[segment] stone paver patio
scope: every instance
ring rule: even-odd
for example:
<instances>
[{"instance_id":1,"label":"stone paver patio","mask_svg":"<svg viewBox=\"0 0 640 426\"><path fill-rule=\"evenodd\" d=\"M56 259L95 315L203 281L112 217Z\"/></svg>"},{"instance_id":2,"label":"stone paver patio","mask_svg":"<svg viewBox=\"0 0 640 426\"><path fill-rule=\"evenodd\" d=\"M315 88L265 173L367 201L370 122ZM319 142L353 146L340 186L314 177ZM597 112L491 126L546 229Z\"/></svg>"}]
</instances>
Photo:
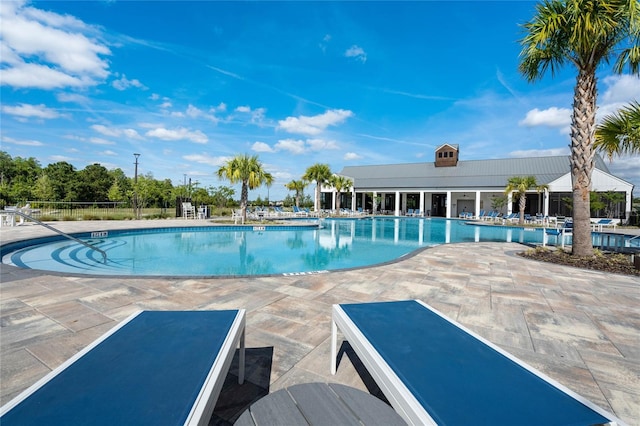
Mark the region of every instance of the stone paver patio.
<instances>
[{"instance_id":1,"label":"stone paver patio","mask_svg":"<svg viewBox=\"0 0 640 426\"><path fill-rule=\"evenodd\" d=\"M527 247L514 243L462 243L431 248L396 263L356 270L312 275L235 278L116 278L52 274L2 265L0 288L0 404L5 403L132 313L140 309L169 310L247 308L247 384L240 386L233 384L233 366L211 424L231 423L253 399L293 384L309 382L336 382L377 393L375 387L347 345L336 376L330 375L330 306L335 303L420 299L632 425L640 425L640 278L534 262L514 255ZM129 227L185 226L184 220L117 222L56 222L55 226L68 233ZM31 224L2 230L2 243L50 234L48 229Z\"/></svg>"}]
</instances>

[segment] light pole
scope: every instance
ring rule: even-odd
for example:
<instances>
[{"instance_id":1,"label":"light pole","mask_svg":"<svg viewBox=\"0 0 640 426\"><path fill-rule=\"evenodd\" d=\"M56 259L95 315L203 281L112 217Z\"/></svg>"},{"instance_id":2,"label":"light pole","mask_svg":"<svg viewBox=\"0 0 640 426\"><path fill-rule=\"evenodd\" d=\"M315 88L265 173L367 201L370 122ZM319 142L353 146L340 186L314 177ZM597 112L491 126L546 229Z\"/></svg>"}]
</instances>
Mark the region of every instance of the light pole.
<instances>
[{"instance_id":1,"label":"light pole","mask_svg":"<svg viewBox=\"0 0 640 426\"><path fill-rule=\"evenodd\" d=\"M134 185L134 210L136 219L139 219L139 213L138 202L137 194L138 172L138 159L140 155L139 153L134 153L135 160Z\"/></svg>"}]
</instances>

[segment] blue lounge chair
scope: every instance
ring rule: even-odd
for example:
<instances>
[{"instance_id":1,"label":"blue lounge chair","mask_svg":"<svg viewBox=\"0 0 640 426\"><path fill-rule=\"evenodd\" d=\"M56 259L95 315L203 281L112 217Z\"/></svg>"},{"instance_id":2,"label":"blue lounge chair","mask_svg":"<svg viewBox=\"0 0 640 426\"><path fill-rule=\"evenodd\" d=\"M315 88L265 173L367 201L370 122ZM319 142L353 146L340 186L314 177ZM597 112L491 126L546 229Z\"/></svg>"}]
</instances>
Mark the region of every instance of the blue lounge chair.
<instances>
[{"instance_id":1,"label":"blue lounge chair","mask_svg":"<svg viewBox=\"0 0 640 426\"><path fill-rule=\"evenodd\" d=\"M133 315L19 395L0 409L0 422L3 426L18 425L161 425L208 425L236 349L240 344L239 383L244 381L244 344L245 310L227 310L223 311L146 311Z\"/></svg>"},{"instance_id":2,"label":"blue lounge chair","mask_svg":"<svg viewBox=\"0 0 640 426\"><path fill-rule=\"evenodd\" d=\"M545 234L543 242L543 246L546 246L548 237L551 236L555 237L555 245L557 245L559 240L561 240L561 247L564 248L565 244L565 237L572 235L573 229L573 221L565 221L555 228L545 228Z\"/></svg>"},{"instance_id":3,"label":"blue lounge chair","mask_svg":"<svg viewBox=\"0 0 640 426\"><path fill-rule=\"evenodd\" d=\"M614 219L599 219L598 221L592 224L592 229L593 231L602 232L605 227L607 228L611 227L614 231L616 227L616 223L612 220Z\"/></svg>"},{"instance_id":4,"label":"blue lounge chair","mask_svg":"<svg viewBox=\"0 0 640 426\"><path fill-rule=\"evenodd\" d=\"M341 331L393 407L411 425L588 425L616 422L620 420L467 329L417 300L333 305L331 361L332 374L336 371L337 330Z\"/></svg>"}]
</instances>

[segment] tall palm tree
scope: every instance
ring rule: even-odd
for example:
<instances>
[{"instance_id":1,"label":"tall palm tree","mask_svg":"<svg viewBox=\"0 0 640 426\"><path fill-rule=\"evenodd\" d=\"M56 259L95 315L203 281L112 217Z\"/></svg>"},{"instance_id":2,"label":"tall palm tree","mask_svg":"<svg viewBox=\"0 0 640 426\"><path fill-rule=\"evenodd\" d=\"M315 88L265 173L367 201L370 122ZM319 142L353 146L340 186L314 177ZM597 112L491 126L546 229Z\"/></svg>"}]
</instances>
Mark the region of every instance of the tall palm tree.
<instances>
[{"instance_id":1,"label":"tall palm tree","mask_svg":"<svg viewBox=\"0 0 640 426\"><path fill-rule=\"evenodd\" d=\"M547 184L538 184L534 176L515 176L508 179L507 185L505 189L505 194L508 195L514 192L519 201L519 224L523 226L526 204L526 192L534 188L539 193L549 188Z\"/></svg>"},{"instance_id":2,"label":"tall palm tree","mask_svg":"<svg viewBox=\"0 0 640 426\"><path fill-rule=\"evenodd\" d=\"M602 123L597 126L595 136L595 148L607 154L610 159L615 155L632 154L640 154L640 103L634 100L631 104L614 114L605 117Z\"/></svg>"},{"instance_id":3,"label":"tall palm tree","mask_svg":"<svg viewBox=\"0 0 640 426\"><path fill-rule=\"evenodd\" d=\"M632 73L638 74L640 59L640 50L638 43L640 36L640 8L637 0L544 0L536 9L536 15L524 25L526 34L522 40L519 69L528 81L539 80L549 68L553 76L566 63L574 65L578 73L574 92L571 131L571 157L570 161L573 197L573 217L574 223L572 253L578 256L588 256L594 254L591 237L589 196L591 188L591 178L594 165L594 141L597 87L596 71L602 63L608 64L615 55L614 73L622 73L627 65Z\"/></svg>"},{"instance_id":4,"label":"tall palm tree","mask_svg":"<svg viewBox=\"0 0 640 426\"><path fill-rule=\"evenodd\" d=\"M246 211L248 199L248 190L257 188L263 184L271 185L273 181L272 175L264 170L262 163L258 159L258 155L252 156L245 154L243 155L238 155L227 161L218 169L217 174L219 178L228 180L233 184L241 182L241 201L242 223L246 222Z\"/></svg>"},{"instance_id":5,"label":"tall palm tree","mask_svg":"<svg viewBox=\"0 0 640 426\"><path fill-rule=\"evenodd\" d=\"M345 176L334 174L329 179L329 183L336 191L336 208L339 212L341 203L340 200L342 191L346 191L350 190L353 185L353 181Z\"/></svg>"},{"instance_id":6,"label":"tall palm tree","mask_svg":"<svg viewBox=\"0 0 640 426\"><path fill-rule=\"evenodd\" d=\"M300 198L302 197L305 188L308 184L308 182L304 180L293 180L286 184L285 185L286 188L291 191L295 191L295 203L296 207L300 208Z\"/></svg>"},{"instance_id":7,"label":"tall palm tree","mask_svg":"<svg viewBox=\"0 0 640 426\"><path fill-rule=\"evenodd\" d=\"M326 183L327 183L332 174L329 165L325 164L317 163L307 168L307 169L302 178L308 181L316 181L316 187L314 207L314 211L320 211L320 200L321 186Z\"/></svg>"}]
</instances>

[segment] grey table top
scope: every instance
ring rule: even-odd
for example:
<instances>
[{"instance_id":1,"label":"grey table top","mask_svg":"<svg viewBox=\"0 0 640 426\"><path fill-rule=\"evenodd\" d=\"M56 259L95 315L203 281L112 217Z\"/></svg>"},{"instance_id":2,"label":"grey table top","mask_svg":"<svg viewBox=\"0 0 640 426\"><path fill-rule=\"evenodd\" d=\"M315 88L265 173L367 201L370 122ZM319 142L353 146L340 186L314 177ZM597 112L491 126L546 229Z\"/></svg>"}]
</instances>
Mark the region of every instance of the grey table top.
<instances>
[{"instance_id":1,"label":"grey table top","mask_svg":"<svg viewBox=\"0 0 640 426\"><path fill-rule=\"evenodd\" d=\"M383 425L387 426L400 425L406 425L403 419L386 403L372 395L354 388L338 384L316 383L295 385L275 392L264 397L253 404L239 417L234 425L241 426L286 425Z\"/></svg>"}]
</instances>

